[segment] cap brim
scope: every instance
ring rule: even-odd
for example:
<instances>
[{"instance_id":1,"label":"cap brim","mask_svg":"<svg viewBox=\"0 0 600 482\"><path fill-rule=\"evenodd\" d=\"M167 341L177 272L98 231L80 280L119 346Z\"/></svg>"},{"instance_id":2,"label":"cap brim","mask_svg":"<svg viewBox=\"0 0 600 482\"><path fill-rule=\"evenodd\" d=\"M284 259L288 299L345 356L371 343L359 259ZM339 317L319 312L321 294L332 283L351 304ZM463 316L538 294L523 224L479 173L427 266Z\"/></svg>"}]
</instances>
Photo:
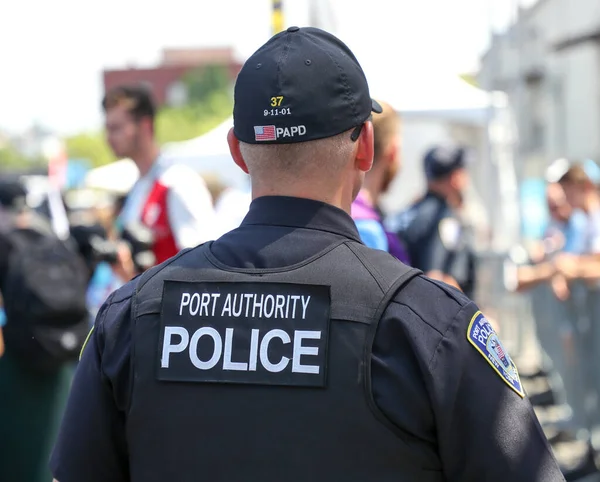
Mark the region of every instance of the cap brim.
<instances>
[{"instance_id":1,"label":"cap brim","mask_svg":"<svg viewBox=\"0 0 600 482\"><path fill-rule=\"evenodd\" d=\"M382 107L376 100L372 99L371 98L372 104L372 112L378 113L379 114L383 112L383 108Z\"/></svg>"}]
</instances>

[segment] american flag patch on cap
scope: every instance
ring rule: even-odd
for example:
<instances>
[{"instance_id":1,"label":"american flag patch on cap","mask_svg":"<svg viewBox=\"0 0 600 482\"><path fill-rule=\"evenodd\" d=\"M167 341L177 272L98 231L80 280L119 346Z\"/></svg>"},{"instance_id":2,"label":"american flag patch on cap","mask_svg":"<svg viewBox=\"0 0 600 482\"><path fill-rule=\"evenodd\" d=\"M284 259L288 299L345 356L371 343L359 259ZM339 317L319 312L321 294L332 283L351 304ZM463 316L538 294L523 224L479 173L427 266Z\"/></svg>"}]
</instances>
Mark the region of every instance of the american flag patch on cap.
<instances>
[{"instance_id":1,"label":"american flag patch on cap","mask_svg":"<svg viewBox=\"0 0 600 482\"><path fill-rule=\"evenodd\" d=\"M271 141L276 140L276 132L274 124L269 126L254 126L255 138L256 141Z\"/></svg>"}]
</instances>

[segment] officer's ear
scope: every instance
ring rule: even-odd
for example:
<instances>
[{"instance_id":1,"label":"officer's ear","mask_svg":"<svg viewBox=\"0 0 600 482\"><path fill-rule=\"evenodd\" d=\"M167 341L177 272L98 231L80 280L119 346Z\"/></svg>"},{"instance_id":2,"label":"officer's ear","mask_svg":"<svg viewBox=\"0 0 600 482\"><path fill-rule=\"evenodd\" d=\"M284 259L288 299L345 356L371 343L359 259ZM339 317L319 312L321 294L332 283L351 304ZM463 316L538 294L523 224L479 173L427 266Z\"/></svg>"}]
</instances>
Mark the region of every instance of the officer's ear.
<instances>
[{"instance_id":1,"label":"officer's ear","mask_svg":"<svg viewBox=\"0 0 600 482\"><path fill-rule=\"evenodd\" d=\"M373 126L371 121L366 121L362 127L357 143L357 151L355 160L357 169L363 172L368 172L371 168L373 164L374 152L374 141Z\"/></svg>"},{"instance_id":2,"label":"officer's ear","mask_svg":"<svg viewBox=\"0 0 600 482\"><path fill-rule=\"evenodd\" d=\"M240 147L240 143L236 136L235 136L233 128L231 128L228 133L227 138L228 143L232 157L235 163L247 174L249 173L248 168L245 162L241 153Z\"/></svg>"}]
</instances>

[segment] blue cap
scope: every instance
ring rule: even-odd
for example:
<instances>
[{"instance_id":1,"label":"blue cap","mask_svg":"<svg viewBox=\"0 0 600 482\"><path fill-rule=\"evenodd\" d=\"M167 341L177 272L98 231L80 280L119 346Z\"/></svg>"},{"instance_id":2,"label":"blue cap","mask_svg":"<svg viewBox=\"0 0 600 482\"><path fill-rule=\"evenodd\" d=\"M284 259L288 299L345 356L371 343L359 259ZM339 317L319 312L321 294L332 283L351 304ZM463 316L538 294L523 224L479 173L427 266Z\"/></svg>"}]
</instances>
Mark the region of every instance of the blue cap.
<instances>
[{"instance_id":1,"label":"blue cap","mask_svg":"<svg viewBox=\"0 0 600 482\"><path fill-rule=\"evenodd\" d=\"M427 180L434 180L442 178L454 171L458 169L465 168L467 164L467 160L466 149L462 147L449 145L451 146L437 146L429 150L424 157L424 169Z\"/></svg>"}]
</instances>

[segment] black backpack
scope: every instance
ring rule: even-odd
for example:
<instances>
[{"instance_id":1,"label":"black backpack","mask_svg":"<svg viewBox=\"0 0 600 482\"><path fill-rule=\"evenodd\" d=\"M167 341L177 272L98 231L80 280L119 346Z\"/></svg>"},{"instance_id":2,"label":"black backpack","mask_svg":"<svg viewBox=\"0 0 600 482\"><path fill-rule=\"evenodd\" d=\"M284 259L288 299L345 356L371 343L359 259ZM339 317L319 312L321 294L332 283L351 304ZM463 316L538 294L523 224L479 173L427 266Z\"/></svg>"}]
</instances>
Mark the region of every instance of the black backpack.
<instances>
[{"instance_id":1,"label":"black backpack","mask_svg":"<svg viewBox=\"0 0 600 482\"><path fill-rule=\"evenodd\" d=\"M77 360L81 348L90 329L88 311L86 305L86 292L88 280L85 264L76 250L53 234L30 229L21 229L10 232L11 250L7 273L2 291L7 321L4 331L7 352L12 352L22 361L36 370L46 372L55 371L68 362Z\"/></svg>"}]
</instances>

